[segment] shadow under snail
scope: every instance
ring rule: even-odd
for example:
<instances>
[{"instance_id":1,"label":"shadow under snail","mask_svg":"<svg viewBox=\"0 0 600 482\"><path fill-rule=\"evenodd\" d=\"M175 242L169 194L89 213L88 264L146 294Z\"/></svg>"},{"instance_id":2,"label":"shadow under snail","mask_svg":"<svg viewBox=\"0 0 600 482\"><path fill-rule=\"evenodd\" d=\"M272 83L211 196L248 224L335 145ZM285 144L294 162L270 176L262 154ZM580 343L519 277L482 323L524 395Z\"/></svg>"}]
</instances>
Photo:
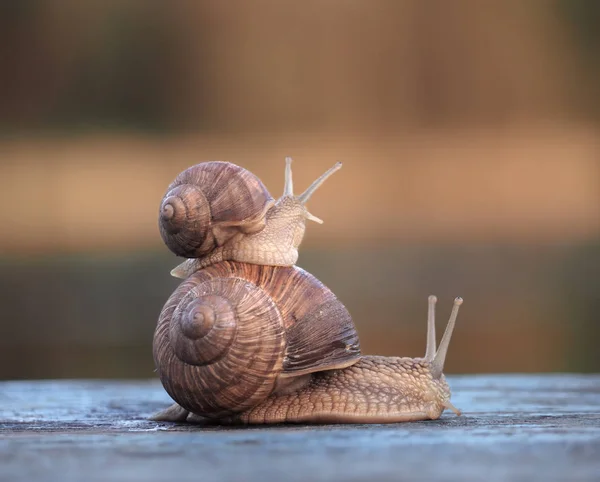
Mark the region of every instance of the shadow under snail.
<instances>
[{"instance_id":1,"label":"shadow under snail","mask_svg":"<svg viewBox=\"0 0 600 482\"><path fill-rule=\"evenodd\" d=\"M435 330L435 295L428 298L426 354L421 358L361 356L358 334L348 310L325 285L308 272L295 265L307 220L323 222L308 212L305 202L330 175L342 166L338 163L320 177L302 195L294 196L290 158L286 162L284 193L276 202L260 180L246 169L227 162L200 163L183 171L168 188L160 207L159 226L163 240L174 253L188 259L172 271L173 276L183 279L162 309L154 335L153 348L154 361L163 387L176 403L153 416L153 420L181 422L208 422L224 424L321 423L383 423L437 419L446 408L461 414L450 402L450 389L442 372L448 348L462 298L456 298L445 332L437 349Z\"/></svg>"}]
</instances>

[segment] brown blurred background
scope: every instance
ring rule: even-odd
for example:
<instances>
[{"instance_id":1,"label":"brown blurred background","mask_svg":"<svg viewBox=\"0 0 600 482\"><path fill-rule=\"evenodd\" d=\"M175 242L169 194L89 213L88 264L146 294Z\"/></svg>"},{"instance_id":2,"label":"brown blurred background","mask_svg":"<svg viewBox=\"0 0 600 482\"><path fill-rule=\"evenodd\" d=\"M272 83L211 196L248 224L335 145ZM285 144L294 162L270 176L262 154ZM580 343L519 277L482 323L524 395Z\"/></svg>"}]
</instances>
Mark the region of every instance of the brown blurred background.
<instances>
[{"instance_id":1,"label":"brown blurred background","mask_svg":"<svg viewBox=\"0 0 600 482\"><path fill-rule=\"evenodd\" d=\"M326 283L350 309L359 330L363 352L416 356L424 354L427 295L439 296L438 323L441 331L455 295L466 298L449 355L447 372L599 371L600 282L600 3L586 0L371 0L276 1L22 0L0 3L0 378L99 377L153 377L151 343L158 312L178 282L168 274L178 261L161 242L157 227L158 204L167 186L182 169L205 160L228 160L250 169L262 179L275 197L282 193L284 156L294 156L295 186L300 191L338 159L345 165L311 200L310 209L326 223L309 225L298 263Z\"/></svg>"}]
</instances>

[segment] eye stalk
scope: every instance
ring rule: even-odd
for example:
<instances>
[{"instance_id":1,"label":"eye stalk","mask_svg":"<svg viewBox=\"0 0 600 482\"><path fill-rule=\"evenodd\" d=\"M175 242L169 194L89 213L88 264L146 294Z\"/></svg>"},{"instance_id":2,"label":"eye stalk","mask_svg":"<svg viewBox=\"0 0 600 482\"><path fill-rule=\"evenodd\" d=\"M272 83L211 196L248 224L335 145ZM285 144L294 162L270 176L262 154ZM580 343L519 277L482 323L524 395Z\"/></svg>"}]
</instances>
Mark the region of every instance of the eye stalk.
<instances>
[{"instance_id":1,"label":"eye stalk","mask_svg":"<svg viewBox=\"0 0 600 482\"><path fill-rule=\"evenodd\" d=\"M300 204L304 205L314 193L325 181L328 178L342 167L342 163L339 161L311 184L303 193L296 197L293 192L293 181L291 165L292 161L292 157L286 157L285 179L283 197L288 197L295 198ZM306 209L306 217L308 220L323 224L323 220L313 215Z\"/></svg>"},{"instance_id":2,"label":"eye stalk","mask_svg":"<svg viewBox=\"0 0 600 482\"><path fill-rule=\"evenodd\" d=\"M430 363L430 371L431 375L434 380L439 380L442 376L445 360L457 317L460 305L463 303L463 299L459 297L455 298L451 314L443 336L439 346L436 351L435 309L437 301L437 297L431 294L428 299L427 335L426 350L424 359ZM461 411L452 404L449 399L445 399L442 405L447 409L451 410L457 415L461 416Z\"/></svg>"},{"instance_id":3,"label":"eye stalk","mask_svg":"<svg viewBox=\"0 0 600 482\"><path fill-rule=\"evenodd\" d=\"M436 349L435 314L435 307L437 300L437 296L431 295L428 299L428 317L427 340L425 359L431 363L431 371L432 375L435 379L439 379L442 374L447 353L452 335L455 325L459 309L463 302L463 299L459 297L455 298L451 314L443 336L438 348Z\"/></svg>"}]
</instances>

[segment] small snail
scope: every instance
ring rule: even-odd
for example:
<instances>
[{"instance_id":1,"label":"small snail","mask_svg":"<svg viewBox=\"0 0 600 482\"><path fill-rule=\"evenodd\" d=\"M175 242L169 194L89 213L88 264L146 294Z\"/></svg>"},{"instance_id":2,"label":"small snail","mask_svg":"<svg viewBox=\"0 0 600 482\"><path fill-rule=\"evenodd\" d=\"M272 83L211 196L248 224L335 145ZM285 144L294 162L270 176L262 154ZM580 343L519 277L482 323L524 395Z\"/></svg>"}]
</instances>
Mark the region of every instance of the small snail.
<instances>
[{"instance_id":1,"label":"small snail","mask_svg":"<svg viewBox=\"0 0 600 482\"><path fill-rule=\"evenodd\" d=\"M349 312L328 288L311 274L294 265L277 265L229 259L232 251L219 249L249 239L257 243L256 235L268 229L273 233L301 233L291 237L283 236L285 252L297 250L304 232L304 221L311 218L304 206L305 199L338 167L331 168L307 190L308 196L295 198L292 193L290 160L287 160L284 196L274 204L263 185L253 177L252 185L259 187L253 210L247 218L227 216L209 218L208 231L202 231L202 240L189 233L182 237L201 254L200 264L189 265L184 280L176 289L163 307L154 335L153 354L159 377L166 391L176 403L154 416L153 420L203 422L210 421L223 424L318 423L381 423L437 419L446 408L461 414L450 402L450 389L442 372L448 348L462 299L456 298L444 335L437 350L435 332L435 296L429 296L426 353L421 359L361 355L358 335ZM220 163L215 167L244 178L252 175L232 164ZM277 212L276 207L289 202L293 207L289 218ZM206 246L208 237L214 239L213 249L221 253L216 258ZM226 223L225 231L234 225L235 234L223 236L220 222ZM204 196L226 198L228 194L216 192ZM264 251L271 252L277 244L269 244ZM214 164L194 166L200 171ZM171 198L174 187L170 187L165 200ZM161 214L169 210L163 200ZM254 244L256 253L262 251L259 244ZM293 226L285 228L286 219Z\"/></svg>"},{"instance_id":2,"label":"small snail","mask_svg":"<svg viewBox=\"0 0 600 482\"><path fill-rule=\"evenodd\" d=\"M196 270L217 262L228 260L275 266L293 266L298 258L298 248L304 236L306 219L320 223L324 221L309 213L305 205L311 196L327 178L342 166L339 162L317 179L305 192L298 196L294 196L291 165L292 159L286 158L285 182L283 196L275 202L259 178L245 169L231 163L218 161L202 163L191 167L182 172L169 187L160 207L159 226L163 240L174 253L189 258L170 272L175 277L184 279Z\"/></svg>"}]
</instances>

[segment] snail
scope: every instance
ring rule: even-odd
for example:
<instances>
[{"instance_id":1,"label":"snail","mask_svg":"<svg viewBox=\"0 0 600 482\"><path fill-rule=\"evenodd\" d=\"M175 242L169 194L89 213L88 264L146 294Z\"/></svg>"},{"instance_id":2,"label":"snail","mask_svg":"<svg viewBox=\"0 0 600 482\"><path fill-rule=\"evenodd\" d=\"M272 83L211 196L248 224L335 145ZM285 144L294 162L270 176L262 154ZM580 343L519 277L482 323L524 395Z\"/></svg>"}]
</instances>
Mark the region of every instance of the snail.
<instances>
[{"instance_id":1,"label":"snail","mask_svg":"<svg viewBox=\"0 0 600 482\"><path fill-rule=\"evenodd\" d=\"M231 163L219 161L201 163L184 170L169 186L160 206L159 227L164 242L176 255L189 258L170 272L175 277L185 279L196 270L224 260L230 260L270 266L293 266L298 258L298 248L303 238L307 219L321 224L323 221L310 213L306 207L307 201L328 177L341 168L341 162L337 163L312 183L306 191L298 196L293 195L292 160L289 156L286 160L284 193L278 200L274 200L258 177L243 168Z\"/></svg>"},{"instance_id":2,"label":"snail","mask_svg":"<svg viewBox=\"0 0 600 482\"><path fill-rule=\"evenodd\" d=\"M447 409L461 415L450 401L451 391L443 373L444 363L462 299L456 298L444 335L436 350L435 317L436 296L429 296L428 303L426 353L419 358L371 356L361 355L359 338L350 313L332 291L311 274L294 264L278 265L223 258L232 252L222 249L217 257L203 247L199 263L188 267L185 278L170 296L162 310L154 333L153 355L158 375L164 388L175 403L151 418L156 421L217 423L222 424L327 423L385 423L437 419ZM231 218L223 217L226 231L234 225L236 233L224 236L217 221L205 237L215 239L214 250L249 239L268 229L275 233L299 232L300 236L283 237L285 251L297 251L304 231L305 220L312 218L304 206L305 199L293 197L290 162L286 161L286 181L283 198L274 204L265 189L255 204L256 210L248 217L230 225ZM277 204L294 203L294 215L287 218L276 211ZM338 167L334 166L307 189L308 196ZM246 177L247 171L236 171L235 165L222 163L218 168ZM186 234L195 249L208 242ZM286 230L285 220L294 225ZM161 214L166 210L163 200ZM268 217L273 209L276 216Z\"/></svg>"}]
</instances>

